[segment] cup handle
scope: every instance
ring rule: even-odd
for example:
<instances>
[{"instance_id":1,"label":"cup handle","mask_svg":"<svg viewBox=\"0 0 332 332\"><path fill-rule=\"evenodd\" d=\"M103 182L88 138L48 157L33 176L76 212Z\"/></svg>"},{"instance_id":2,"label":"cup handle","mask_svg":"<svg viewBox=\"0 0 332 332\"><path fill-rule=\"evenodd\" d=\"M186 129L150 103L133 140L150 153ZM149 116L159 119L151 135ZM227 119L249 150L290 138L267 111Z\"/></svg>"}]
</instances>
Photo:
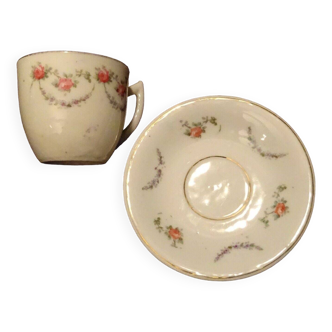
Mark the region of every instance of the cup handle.
<instances>
[{"instance_id":1,"label":"cup handle","mask_svg":"<svg viewBox=\"0 0 332 332\"><path fill-rule=\"evenodd\" d=\"M141 119L143 111L144 103L144 87L143 82L140 81L135 84L129 87L128 90L128 97L134 94L136 97L136 107L135 112L133 118L129 124L123 131L117 146L116 148L117 148L125 141L126 141L136 128L138 125Z\"/></svg>"}]
</instances>

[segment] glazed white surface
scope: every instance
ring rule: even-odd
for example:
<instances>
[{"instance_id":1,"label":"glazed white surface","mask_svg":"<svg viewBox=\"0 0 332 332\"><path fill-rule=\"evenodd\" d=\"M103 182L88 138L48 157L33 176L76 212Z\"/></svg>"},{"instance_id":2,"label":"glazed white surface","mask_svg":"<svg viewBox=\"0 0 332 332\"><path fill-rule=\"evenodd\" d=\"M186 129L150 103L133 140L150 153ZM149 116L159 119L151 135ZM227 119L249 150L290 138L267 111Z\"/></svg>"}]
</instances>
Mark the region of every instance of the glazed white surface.
<instances>
[{"instance_id":1,"label":"glazed white surface","mask_svg":"<svg viewBox=\"0 0 332 332\"><path fill-rule=\"evenodd\" d=\"M250 197L251 191L250 180L243 168L229 158L212 156L199 161L191 167L186 176L184 182L184 193L188 203L194 212L208 219L219 220L225 220L239 213L246 205Z\"/></svg>"},{"instance_id":2,"label":"glazed white surface","mask_svg":"<svg viewBox=\"0 0 332 332\"><path fill-rule=\"evenodd\" d=\"M125 82L125 94L122 98L116 93L117 83L114 81L107 85L108 92L112 95L117 102L126 105L128 90L128 82L129 70L127 66L120 62L108 57L85 53L75 52L45 52L33 54L22 58L17 63L19 97L22 122L29 142L36 156L41 162L68 161L103 163L107 161L113 152L120 138L123 129L126 112L114 108L105 94L103 84L95 80L96 68L105 68L110 69L118 76L118 80ZM77 88L73 88L68 91L60 91L51 85L56 77L52 75L39 81L32 78L33 67L39 63L58 71L61 76L65 73L75 75L76 70L88 71L91 75L91 83L82 77L76 78L78 81ZM57 100L71 101L83 97L93 91L90 98L83 102L78 106L68 107L52 104L43 97L38 86L39 82L46 92L54 95Z\"/></svg>"},{"instance_id":3,"label":"glazed white surface","mask_svg":"<svg viewBox=\"0 0 332 332\"><path fill-rule=\"evenodd\" d=\"M302 234L310 217L313 201L313 174L308 157L300 141L288 125L270 111L251 102L235 98L221 97L207 97L186 102L172 108L161 115L147 127L137 141L129 157L125 173L124 186L127 211L138 236L154 255L168 265L182 272L198 277L213 279L227 279L243 277L259 272L274 264L290 250ZM248 174L251 185L251 194L247 206L233 217L223 220L210 220L201 216L193 211L186 200L184 193L184 180L191 167L200 160L212 156L223 156L236 161ZM202 117L215 117L217 124L206 123L205 132L201 133L201 137L192 137L185 134L184 121L189 123L202 121ZM280 195L287 201L286 208L281 217L274 220L276 207L271 207L275 200L272 196L279 186L287 186ZM180 230L183 242L174 247L165 227L170 225ZM153 188L143 190L144 186L155 177L158 159L157 148L163 158L164 164L157 168L161 170L159 181ZM216 255L229 246L242 245L242 248L232 249L215 262ZM264 217L266 208L270 214L268 226L260 220ZM163 232L158 232L154 222L159 217ZM247 138L250 136L255 137L255 144ZM246 243L253 246L244 248ZM263 250L255 250L255 246Z\"/></svg>"}]
</instances>

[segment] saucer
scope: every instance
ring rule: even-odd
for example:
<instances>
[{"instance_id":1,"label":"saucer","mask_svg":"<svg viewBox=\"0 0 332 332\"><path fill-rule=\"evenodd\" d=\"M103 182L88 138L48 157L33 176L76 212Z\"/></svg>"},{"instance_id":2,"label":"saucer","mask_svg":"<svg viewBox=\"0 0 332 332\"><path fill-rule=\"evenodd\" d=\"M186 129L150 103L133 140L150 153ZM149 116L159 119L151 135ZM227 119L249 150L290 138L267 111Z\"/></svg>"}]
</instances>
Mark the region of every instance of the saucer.
<instances>
[{"instance_id":1,"label":"saucer","mask_svg":"<svg viewBox=\"0 0 332 332\"><path fill-rule=\"evenodd\" d=\"M177 105L164 112L148 125L136 142L127 161L124 179L124 193L126 208L132 224L139 238L152 254L168 266L187 275L208 280L227 280L243 278L262 272L282 259L298 242L308 225L313 208L315 192L313 168L308 154L299 137L285 121L268 109L256 103L236 97L214 96L190 100Z\"/></svg>"}]
</instances>

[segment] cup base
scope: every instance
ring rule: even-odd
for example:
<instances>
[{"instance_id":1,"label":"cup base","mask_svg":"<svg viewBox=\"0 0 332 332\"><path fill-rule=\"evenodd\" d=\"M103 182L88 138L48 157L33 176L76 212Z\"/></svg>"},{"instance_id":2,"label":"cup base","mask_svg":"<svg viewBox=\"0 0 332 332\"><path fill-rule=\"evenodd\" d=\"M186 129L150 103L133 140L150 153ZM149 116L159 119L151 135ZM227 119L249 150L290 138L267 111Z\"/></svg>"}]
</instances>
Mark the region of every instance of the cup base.
<instances>
[{"instance_id":1,"label":"cup base","mask_svg":"<svg viewBox=\"0 0 332 332\"><path fill-rule=\"evenodd\" d=\"M57 161L42 161L41 163L45 164L62 165L99 165L104 164L108 161L107 160L103 161L90 161L68 160L61 160Z\"/></svg>"}]
</instances>

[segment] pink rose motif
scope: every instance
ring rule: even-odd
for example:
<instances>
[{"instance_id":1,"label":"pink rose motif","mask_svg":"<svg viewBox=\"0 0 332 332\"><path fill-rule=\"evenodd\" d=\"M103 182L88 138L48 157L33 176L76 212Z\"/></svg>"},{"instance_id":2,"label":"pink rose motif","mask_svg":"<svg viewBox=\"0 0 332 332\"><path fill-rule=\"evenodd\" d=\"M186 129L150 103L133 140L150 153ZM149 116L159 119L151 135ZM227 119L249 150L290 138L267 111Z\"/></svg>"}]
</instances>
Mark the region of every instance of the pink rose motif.
<instances>
[{"instance_id":1,"label":"pink rose motif","mask_svg":"<svg viewBox=\"0 0 332 332\"><path fill-rule=\"evenodd\" d=\"M103 69L99 71L98 74L98 78L100 82L105 83L109 81L109 71L105 70L107 69Z\"/></svg>"},{"instance_id":2,"label":"pink rose motif","mask_svg":"<svg viewBox=\"0 0 332 332\"><path fill-rule=\"evenodd\" d=\"M279 217L281 216L285 213L286 207L284 203L278 203L276 206L274 213L278 215Z\"/></svg>"},{"instance_id":3,"label":"pink rose motif","mask_svg":"<svg viewBox=\"0 0 332 332\"><path fill-rule=\"evenodd\" d=\"M45 74L44 67L41 65L40 65L36 67L35 68L33 72L34 77L35 79L39 80L43 78L44 78Z\"/></svg>"},{"instance_id":4,"label":"pink rose motif","mask_svg":"<svg viewBox=\"0 0 332 332\"><path fill-rule=\"evenodd\" d=\"M119 84L116 90L118 94L122 97L125 95L126 91L126 87L123 85L119 83Z\"/></svg>"},{"instance_id":5,"label":"pink rose motif","mask_svg":"<svg viewBox=\"0 0 332 332\"><path fill-rule=\"evenodd\" d=\"M60 78L58 84L58 88L61 90L67 91L71 89L73 85L73 83L71 79L69 78Z\"/></svg>"},{"instance_id":6,"label":"pink rose motif","mask_svg":"<svg viewBox=\"0 0 332 332\"><path fill-rule=\"evenodd\" d=\"M179 239L181 236L181 234L178 228L171 228L169 231L169 235L175 240Z\"/></svg>"},{"instance_id":7,"label":"pink rose motif","mask_svg":"<svg viewBox=\"0 0 332 332\"><path fill-rule=\"evenodd\" d=\"M200 127L193 127L195 128L191 128L190 132L190 136L193 137L200 137L202 133L202 128Z\"/></svg>"}]
</instances>

